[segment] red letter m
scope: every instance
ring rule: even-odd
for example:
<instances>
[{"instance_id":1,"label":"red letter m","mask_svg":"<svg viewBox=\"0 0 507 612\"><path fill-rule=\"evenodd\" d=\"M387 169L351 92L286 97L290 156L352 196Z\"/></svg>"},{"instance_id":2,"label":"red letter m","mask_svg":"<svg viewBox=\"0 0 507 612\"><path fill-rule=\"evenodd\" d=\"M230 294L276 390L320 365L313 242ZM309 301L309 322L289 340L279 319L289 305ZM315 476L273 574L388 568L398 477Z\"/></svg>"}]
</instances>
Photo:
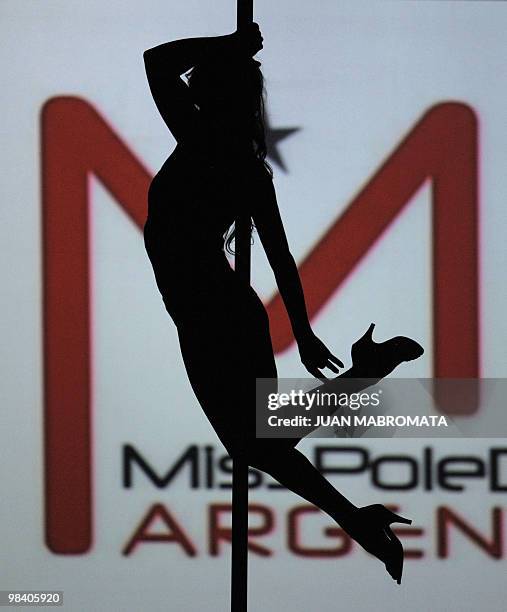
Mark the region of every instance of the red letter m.
<instances>
[{"instance_id":1,"label":"red letter m","mask_svg":"<svg viewBox=\"0 0 507 612\"><path fill-rule=\"evenodd\" d=\"M140 228L144 225L150 174L98 112L83 99L59 96L48 101L42 110L42 172L44 365L46 542L55 553L84 553L92 546L91 405L90 273L89 260L89 176L95 175ZM311 317L315 316L425 181L432 181L433 243L433 264L434 376L444 378L474 378L478 376L478 265L477 122L473 111L461 103L443 103L429 109L301 264L300 270ZM276 351L285 350L293 340L279 294L268 303Z\"/></svg>"}]
</instances>

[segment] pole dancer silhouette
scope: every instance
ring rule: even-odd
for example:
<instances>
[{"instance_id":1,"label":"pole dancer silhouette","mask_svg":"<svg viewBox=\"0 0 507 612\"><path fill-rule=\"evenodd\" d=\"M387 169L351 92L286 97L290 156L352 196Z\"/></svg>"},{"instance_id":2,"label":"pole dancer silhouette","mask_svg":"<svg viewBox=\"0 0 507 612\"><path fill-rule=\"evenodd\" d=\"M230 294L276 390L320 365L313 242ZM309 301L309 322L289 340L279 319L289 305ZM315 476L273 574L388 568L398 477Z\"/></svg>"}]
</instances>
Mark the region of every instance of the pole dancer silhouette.
<instances>
[{"instance_id":1,"label":"pole dancer silhouette","mask_svg":"<svg viewBox=\"0 0 507 612\"><path fill-rule=\"evenodd\" d=\"M230 228L240 213L252 218L286 307L303 364L311 374L322 380L324 367L337 374L344 364L316 337L310 326L297 267L289 249L276 198L271 169L267 163L263 124L263 79L259 63L252 57L264 46L258 24L252 24L226 36L187 39L164 43L143 53L149 85L158 110L178 144L151 183L148 195L148 214L144 229L145 245L166 310L176 325L184 364L195 395L218 436L232 458L244 457L249 466L262 470L333 518L351 537L383 563L391 577L400 584L403 565L403 548L389 524L412 522L377 504L358 508L329 483L296 447L301 438L255 438L256 377L276 380L277 375L266 310L256 293L229 265L224 251L230 250L235 232ZM353 365L349 370L323 383L314 392L356 392L385 377L402 362L416 359L424 352L420 344L408 338L397 337L381 343L373 341L373 323L351 349ZM180 76L187 72L188 86Z\"/></svg>"}]
</instances>

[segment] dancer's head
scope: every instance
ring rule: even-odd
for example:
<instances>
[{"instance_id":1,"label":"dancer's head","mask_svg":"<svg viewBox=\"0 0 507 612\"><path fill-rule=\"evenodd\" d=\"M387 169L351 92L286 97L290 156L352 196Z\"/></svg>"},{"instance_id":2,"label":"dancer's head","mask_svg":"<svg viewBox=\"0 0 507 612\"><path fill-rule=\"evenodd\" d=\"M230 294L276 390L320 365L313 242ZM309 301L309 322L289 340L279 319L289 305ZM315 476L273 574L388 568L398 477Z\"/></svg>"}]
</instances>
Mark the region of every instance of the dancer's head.
<instances>
[{"instance_id":1,"label":"dancer's head","mask_svg":"<svg viewBox=\"0 0 507 612\"><path fill-rule=\"evenodd\" d=\"M213 59L197 64L187 75L189 87L194 101L208 124L214 127L211 138L219 138L221 148L229 149L234 153L240 149L252 151L271 175L272 170L266 159L267 153L264 124L264 81L259 62L250 57L222 60ZM232 246L235 236L234 227L224 235L224 245L227 252L234 253Z\"/></svg>"},{"instance_id":2,"label":"dancer's head","mask_svg":"<svg viewBox=\"0 0 507 612\"><path fill-rule=\"evenodd\" d=\"M266 154L264 131L264 81L259 62L250 57L227 59L228 60L214 58L197 64L187 75L189 87L194 101L208 121L219 129L220 138L226 142L231 141L240 142L247 146L253 146L258 157L264 159Z\"/></svg>"}]
</instances>

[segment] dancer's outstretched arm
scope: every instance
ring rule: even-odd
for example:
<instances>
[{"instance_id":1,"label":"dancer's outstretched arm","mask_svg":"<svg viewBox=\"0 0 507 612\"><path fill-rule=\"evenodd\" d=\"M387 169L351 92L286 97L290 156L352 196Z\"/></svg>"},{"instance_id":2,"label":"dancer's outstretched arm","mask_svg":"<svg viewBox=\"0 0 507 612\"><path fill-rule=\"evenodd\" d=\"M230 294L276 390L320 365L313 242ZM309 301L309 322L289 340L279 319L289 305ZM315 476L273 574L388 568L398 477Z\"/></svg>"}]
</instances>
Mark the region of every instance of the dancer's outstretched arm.
<instances>
[{"instance_id":1,"label":"dancer's outstretched arm","mask_svg":"<svg viewBox=\"0 0 507 612\"><path fill-rule=\"evenodd\" d=\"M261 171L252 183L254 187L253 202L253 219L269 262L272 269L281 295L288 313L292 328L299 350L302 362L308 371L317 378L325 378L320 370L327 367L334 372L338 372L337 366L344 367L343 363L316 337L311 328L308 316L302 287L297 267L290 250L276 200L276 195L273 183L267 173Z\"/></svg>"},{"instance_id":2,"label":"dancer's outstretched arm","mask_svg":"<svg viewBox=\"0 0 507 612\"><path fill-rule=\"evenodd\" d=\"M310 325L298 270L293 257L290 251L277 203L275 190L271 177L265 172L260 171L252 182L253 218L286 307L303 364L311 374L321 379L326 379L320 370L326 367L337 373L337 366L344 366L314 334ZM372 340L373 323L363 337L352 346L353 365L349 370L330 380L326 380L324 385L316 388L314 392L335 392L356 393L374 384L391 372L402 362L418 358L423 352L422 347L413 340L403 337L396 337L382 343L377 343Z\"/></svg>"}]
</instances>

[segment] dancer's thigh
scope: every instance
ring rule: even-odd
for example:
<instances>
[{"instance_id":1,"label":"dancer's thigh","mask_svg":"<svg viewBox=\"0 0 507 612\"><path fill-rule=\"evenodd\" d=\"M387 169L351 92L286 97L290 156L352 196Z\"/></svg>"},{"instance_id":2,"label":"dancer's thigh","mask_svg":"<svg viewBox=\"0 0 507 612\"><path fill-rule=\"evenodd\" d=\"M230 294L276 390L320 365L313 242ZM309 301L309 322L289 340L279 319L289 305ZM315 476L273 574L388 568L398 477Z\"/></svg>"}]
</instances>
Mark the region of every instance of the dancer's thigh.
<instances>
[{"instance_id":1,"label":"dancer's thigh","mask_svg":"<svg viewBox=\"0 0 507 612\"><path fill-rule=\"evenodd\" d=\"M202 408L223 444L231 454L247 440L255 440L255 408L256 378L272 378L276 386L276 370L267 321L261 316L245 325L245 321L224 316L215 318L211 324L178 325L178 331L182 356L191 385Z\"/></svg>"}]
</instances>

